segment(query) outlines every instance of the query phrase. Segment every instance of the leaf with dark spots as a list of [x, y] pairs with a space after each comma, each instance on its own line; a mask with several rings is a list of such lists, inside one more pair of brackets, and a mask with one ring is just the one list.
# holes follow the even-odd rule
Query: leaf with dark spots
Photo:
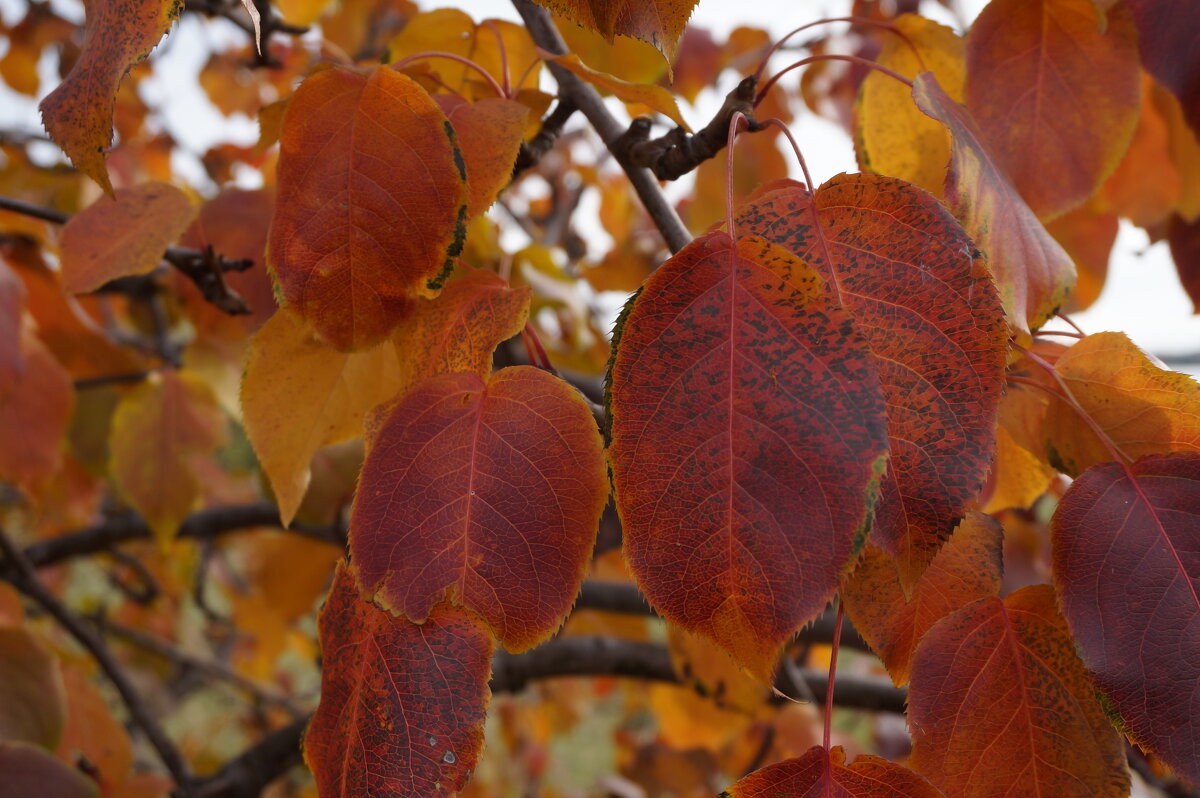
[[[891, 455], [871, 540], [897, 559], [904, 588], [910, 589], [978, 493], [993, 457], [995, 420], [1002, 386], [1006, 331], [995, 286], [970, 238], [936, 198], [915, 186], [891, 177], [860, 174], [835, 176], [811, 195], [802, 184], [787, 180], [767, 185], [736, 213], [735, 226], [781, 244], [813, 266], [833, 287], [871, 347], [873, 365], [885, 393]], [[813, 201], [821, 228], [814, 225]]]
[[629, 565], [651, 604], [668, 619], [721, 645], [745, 668], [764, 681], [771, 679], [780, 646], [823, 608], [866, 534], [886, 453], [884, 401], [865, 341], [848, 314], [836, 305], [818, 273], [784, 249], [759, 238], [732, 240], [723, 232], [702, 235], [652, 274], [623, 319], [610, 374], [611, 434], [610, 458]]
[[351, 569], [340, 562], [318, 625], [323, 657], [321, 700], [305, 736], [304, 753], [321, 795], [402, 795], [420, 798], [452, 794], [463, 787], [470, 776], [483, 744], [483, 725], [490, 693], [488, 686], [493, 642], [479, 619], [468, 611], [441, 604], [433, 608], [422, 625], [392, 615], [360, 597]]
[[592, 413], [576, 390], [557, 378], [529, 366], [502, 369], [485, 381], [478, 374], [462, 372], [431, 377], [397, 401], [370, 442], [350, 520], [350, 548], [362, 588], [390, 609], [418, 623], [424, 620], [443, 597], [480, 614], [509, 652], [525, 650], [542, 641], [560, 626], [578, 593], [607, 496], [602, 444]]
[[1146, 456], [1126, 468], [1113, 461], [1086, 470], [1063, 496], [1052, 521], [1053, 571], [1065, 617], [1086, 667], [1119, 716], [1121, 729], [1183, 776], [1200, 785], [1200, 569], [1200, 453]]

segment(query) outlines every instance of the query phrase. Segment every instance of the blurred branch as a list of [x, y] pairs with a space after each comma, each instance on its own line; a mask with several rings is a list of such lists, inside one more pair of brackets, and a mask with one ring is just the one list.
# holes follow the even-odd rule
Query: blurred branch
[[169, 738], [120, 665], [95, 630], [67, 608], [39, 579], [33, 566], [17, 546], [0, 529], [0, 549], [4, 553], [6, 567], [0, 572], [15, 588], [36, 603], [50, 615], [84, 648], [88, 651], [117, 690], [134, 724], [142, 730], [177, 784], [186, 789], [193, 777], [185, 760]]
[[[172, 246], [164, 250], [163, 259], [195, 284], [206, 300], [224, 312], [233, 315], [250, 313], [249, 308], [242, 297], [228, 287], [223, 278], [224, 272], [248, 270], [255, 262], [249, 259], [231, 259], [216, 253], [208, 246], [204, 251], [184, 247]], [[56, 224], [65, 224], [70, 218], [69, 214], [14, 198], [0, 196], [0, 209], [10, 211]], [[109, 290], [122, 290], [121, 286], [128, 284], [141, 295], [144, 280], [133, 282], [124, 279], [111, 281]]]
[[[691, 241], [691, 235], [649, 171], [632, 163], [614, 148], [625, 131], [617, 119], [610, 114], [602, 99], [595, 89], [555, 62], [549, 61], [547, 65], [559, 85], [561, 101], [571, 103], [584, 114], [621, 166], [670, 250], [676, 253]], [[535, 43], [543, 49], [557, 55], [566, 54], [567, 48], [546, 9], [528, 0], [513, 0], [514, 5], [524, 21]]]

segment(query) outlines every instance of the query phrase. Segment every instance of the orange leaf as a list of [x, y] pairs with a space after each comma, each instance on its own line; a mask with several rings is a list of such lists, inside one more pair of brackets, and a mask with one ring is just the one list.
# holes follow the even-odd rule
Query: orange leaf
[[413, 295], [434, 295], [449, 271], [465, 237], [467, 190], [461, 160], [449, 121], [425, 91], [412, 79], [384, 66], [365, 73], [334, 66], [310, 76], [294, 94], [283, 117], [276, 208], [268, 243], [268, 261], [288, 305], [339, 350], [361, 349], [382, 340], [407, 313]]
[[641, 3], [630, 0], [537, 0], [538, 3], [567, 18], [576, 24], [597, 32], [612, 44], [615, 35], [630, 36], [649, 43], [661, 52], [668, 63], [674, 60], [676, 47], [697, 0], [645, 0]]
[[804, 755], [762, 768], [744, 777], [722, 794], [722, 798], [774, 798], [781, 795], [790, 798], [942, 798], [942, 794], [920, 775], [905, 767], [876, 756], [859, 755], [849, 767], [845, 763], [845, 753], [840, 745], [828, 750], [820, 746], [814, 746]]
[[870, 545], [853, 574], [842, 586], [841, 593], [849, 618], [884, 663], [896, 686], [907, 684], [912, 656], [921, 638], [940, 619], [975, 599], [998, 595], [1001, 584], [1003, 531], [994, 519], [974, 511], [964, 519], [915, 584], [907, 601], [892, 558]]
[[117, 191], [112, 198], [105, 196], [70, 219], [63, 228], [61, 243], [62, 281], [64, 289], [73, 293], [85, 293], [95, 290], [110, 280], [125, 276], [149, 273], [159, 264], [166, 248], [175, 243], [193, 221], [198, 210], [183, 192], [168, 184], [153, 182]]
[[369, 445], [350, 521], [350, 550], [364, 589], [394, 611], [420, 623], [443, 596], [480, 614], [509, 651], [527, 650], [558, 628], [576, 596], [586, 568], [607, 492], [601, 440], [590, 412], [574, 388], [538, 369], [522, 366], [500, 370], [485, 381], [471, 372], [441, 375], [422, 382], [394, 406]]
[[913, 738], [912, 766], [952, 798], [1012, 794], [1013, 785], [1021, 785], [1020, 795], [1071, 798], [1119, 798], [1127, 795], [1130, 787], [1122, 739], [1108, 721], [1078, 656], [1065, 622], [1057, 611], [1053, 587], [1037, 584], [1015, 592], [1002, 601], [995, 597], [979, 599], [945, 618], [926, 634], [913, 659], [909, 699], [909, 724]]
[[58, 468], [61, 462], [61, 447], [75, 403], [74, 390], [69, 376], [36, 337], [27, 332], [21, 337], [26, 369], [14, 390], [0, 398], [0, 479], [12, 480], [28, 489], [48, 479]]
[[19, 627], [2, 627], [0, 631], [0, 741], [18, 741], [31, 743], [52, 750], [58, 745], [66, 722], [66, 699], [63, 681], [56, 657], [27, 629]]
[[4, 259], [0, 259], [0, 400], [7, 396], [17, 385], [25, 370], [24, 357], [21, 350], [21, 325], [27, 290], [19, 277]]
[[469, 103], [456, 95], [442, 94], [434, 98], [452, 124], [466, 167], [469, 195], [467, 216], [472, 218], [484, 212], [495, 200], [498, 193], [508, 185], [512, 178], [513, 166], [522, 143], [530, 114], [526, 106], [513, 100], [488, 98]]
[[1077, 281], [1064, 306], [1064, 312], [1074, 313], [1085, 309], [1097, 300], [1106, 281], [1111, 253], [1118, 233], [1119, 221], [1116, 215], [1099, 211], [1090, 202], [1057, 218], [1046, 226], [1047, 230], [1069, 255], [1075, 264], [1077, 272]]
[[554, 61], [585, 81], [601, 89], [614, 95], [625, 102], [643, 104], [669, 118], [686, 131], [690, 132], [690, 128], [684, 120], [673, 95], [661, 86], [627, 82], [609, 74], [592, 69], [582, 62], [577, 55], [569, 54], [556, 56], [542, 50], [543, 57]]
[[1143, 75], [1141, 106], [1135, 133], [1128, 148], [1116, 169], [1100, 188], [1098, 194], [1099, 204], [1141, 227], [1152, 227], [1165, 221], [1176, 208], [1183, 194], [1183, 182], [1170, 145], [1170, 121], [1155, 100], [1155, 83], [1148, 75]]
[[190, 511], [200, 495], [200, 485], [194, 466], [194, 459], [209, 454], [224, 442], [225, 434], [224, 420], [211, 389], [194, 375], [182, 372], [167, 371], [152, 376], [125, 395], [114, 412], [110, 434], [111, 474], [118, 490], [143, 517], [159, 539], [165, 543], [173, 537], [179, 524]]
[[116, 718], [107, 700], [88, 678], [84, 670], [78, 665], [64, 664], [62, 671], [68, 709], [64, 733], [57, 749], [58, 756], [68, 762], [78, 761], [81, 755], [93, 766], [106, 793], [125, 782], [130, 775], [134, 760], [133, 748], [127, 731]]
[[993, 0], [976, 19], [967, 38], [966, 105], [979, 125], [980, 138], [1038, 218], [1051, 219], [1087, 200], [1116, 168], [1137, 126], [1139, 103], [1137, 33], [1131, 13], [1123, 4], [1116, 5], [1105, 15], [1089, 0]]
[[391, 615], [360, 597], [349, 567], [339, 563], [333, 586], [318, 623], [323, 657], [321, 699], [304, 739], [305, 756], [322, 795], [402, 795], [420, 797], [454, 794], [470, 777], [483, 742], [483, 726], [489, 694], [488, 681], [493, 642], [472, 613], [442, 604], [432, 608], [425, 623], [417, 624]]
[[94, 180], [111, 196], [113, 191], [105, 165], [104, 154], [111, 144], [115, 101], [121, 80], [133, 64], [145, 57], [167, 32], [182, 7], [176, 0], [89, 0], [86, 6], [86, 22], [82, 51], [67, 77], [39, 104], [45, 129], [76, 166]]
[[[1161, 454], [1178, 451], [1200, 451], [1200, 385], [1190, 376], [1170, 371], [1155, 364], [1123, 333], [1105, 332], [1088, 336], [1072, 346], [1056, 361], [1055, 368], [1081, 406], [1099, 425], [1122, 453], [1132, 460], [1148, 454]], [[1052, 400], [1046, 419], [1047, 442], [1053, 453], [1051, 461], [1071, 475], [1077, 475], [1093, 465], [1112, 460], [1113, 456], [1072, 408], [1060, 400]]]
[[951, 162], [946, 178], [946, 198], [954, 214], [988, 258], [988, 264], [997, 282], [1010, 328], [1024, 333], [1037, 328], [1051, 316], [1070, 293], [1075, 281], [1074, 265], [1067, 254], [1052, 238], [997, 166], [983, 143], [978, 128], [966, 109], [949, 98], [931, 73], [925, 72], [914, 78], [913, 95], [922, 111], [946, 125], [953, 138]]
[[670, 620], [719, 644], [743, 667], [769, 684], [781, 645], [822, 609], [865, 536], [887, 450], [883, 397], [866, 342], [847, 313], [835, 304], [817, 272], [786, 250], [759, 238], [732, 239], [717, 231], [700, 237], [654, 272], [620, 319], [610, 376], [612, 437], [609, 454], [629, 565], [651, 604]]
[[41, 748], [18, 742], [0, 741], [0, 771], [4, 776], [0, 781], [0, 798], [28, 798], [32, 796], [52, 796], [56, 798], [98, 798], [99, 792], [96, 783], [82, 774], [79, 770], [66, 764]]

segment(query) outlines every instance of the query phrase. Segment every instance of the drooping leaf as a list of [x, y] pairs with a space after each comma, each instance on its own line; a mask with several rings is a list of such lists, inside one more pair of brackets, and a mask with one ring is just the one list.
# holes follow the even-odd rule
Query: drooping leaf
[[701, 236], [657, 270], [624, 314], [609, 377], [612, 442], [609, 453], [627, 555], [636, 580], [652, 604], [669, 620], [715, 641], [758, 678], [770, 680], [781, 644], [823, 608], [867, 530], [887, 447], [883, 398], [864, 337], [835, 303], [817, 272], [784, 249], [759, 238], [732, 240], [723, 232]]
[[466, 167], [469, 194], [467, 217], [473, 218], [486, 210], [495, 200], [497, 195], [511, 180], [515, 160], [522, 142], [529, 115], [529, 109], [520, 103], [508, 99], [486, 98], [470, 103], [455, 95], [444, 94], [436, 96], [436, 101], [451, 123]]
[[840, 592], [848, 617], [884, 663], [897, 687], [908, 682], [911, 659], [921, 639], [939, 620], [972, 601], [998, 594], [1001, 585], [1003, 530], [994, 519], [973, 511], [961, 523], [912, 588], [911, 595], [906, 599], [894, 561], [878, 548], [869, 545], [853, 574], [844, 582]]
[[1116, 169], [1099, 189], [1098, 199], [1103, 206], [1138, 226], [1148, 228], [1162, 223], [1178, 206], [1183, 190], [1183, 180], [1170, 147], [1169, 121], [1155, 100], [1155, 83], [1149, 75], [1143, 74], [1141, 102], [1137, 126], [1129, 146]]
[[0, 772], [5, 775], [0, 781], [0, 798], [27, 798], [34, 795], [58, 798], [99, 798], [99, 791], [95, 782], [83, 775], [80, 771], [61, 761], [43, 749], [25, 743], [0, 741]]
[[1064, 312], [1075, 313], [1084, 310], [1098, 299], [1107, 279], [1109, 261], [1119, 228], [1119, 220], [1115, 214], [1101, 211], [1090, 202], [1061, 216], [1046, 225], [1046, 229], [1070, 257], [1076, 267], [1077, 281], [1064, 306]]
[[542, 641], [560, 625], [577, 594], [592, 549], [599, 517], [607, 496], [601, 439], [590, 411], [577, 392], [561, 380], [529, 366], [502, 369], [485, 381], [477, 374], [461, 372], [429, 378], [396, 402], [370, 442], [350, 520], [350, 550], [363, 588], [388, 608], [420, 624], [443, 597], [479, 613], [509, 651], [522, 651]]
[[1126, 469], [1114, 462], [1090, 467], [1063, 496], [1052, 522], [1053, 571], [1063, 610], [1083, 662], [1117, 714], [1123, 731], [1191, 781], [1200, 784], [1200, 690], [1200, 572], [1200, 453], [1146, 456]]
[[576, 24], [597, 32], [611, 43], [616, 35], [630, 36], [649, 43], [661, 52], [668, 63], [673, 62], [677, 45], [697, 0], [646, 0], [640, 3], [633, 0], [537, 0], [538, 3], [565, 17]]
[[1195, 127], [1188, 124], [1178, 99], [1167, 89], [1155, 81], [1150, 91], [1155, 108], [1165, 121], [1168, 131], [1168, 141], [1172, 160], [1182, 179], [1181, 191], [1176, 210], [1179, 216], [1188, 221], [1200, 220], [1200, 124]]
[[321, 795], [404, 795], [420, 798], [452, 794], [465, 786], [483, 743], [483, 723], [489, 698], [488, 682], [493, 643], [485, 628], [471, 612], [441, 604], [436, 606], [422, 625], [396, 617], [361, 598], [350, 568], [339, 563], [331, 591], [318, 621], [323, 659], [321, 699], [305, 737], [304, 752]]
[[276, 206], [268, 244], [268, 264], [276, 276], [286, 303], [335, 347], [343, 350], [362, 349], [383, 339], [404, 316], [414, 295], [433, 296], [460, 251], [465, 230], [467, 191], [461, 160], [449, 121], [425, 91], [410, 78], [383, 66], [366, 74], [335, 66], [310, 76], [294, 94], [283, 117]]
[[942, 798], [942, 794], [921, 775], [905, 767], [877, 756], [859, 755], [851, 765], [845, 765], [846, 754], [840, 745], [828, 750], [821, 746], [815, 746], [802, 756], [773, 764], [750, 773], [721, 794], [722, 798], [775, 798], [785, 796], [789, 798]]
[[1107, 12], [1107, 24], [1091, 0], [997, 0], [988, 5], [973, 24], [967, 38], [966, 105], [979, 126], [981, 141], [1039, 219], [1051, 219], [1084, 202], [1116, 168], [1132, 137], [1138, 120], [1139, 90], [1137, 34], [1130, 11], [1119, 3]]
[[[1159, 454], [1176, 451], [1200, 451], [1200, 385], [1191, 376], [1170, 371], [1155, 364], [1122, 332], [1105, 332], [1087, 336], [1070, 347], [1055, 363], [1055, 370], [1067, 385], [1075, 399], [1124, 455], [1132, 460], [1148, 454]], [[1071, 407], [1061, 400], [1052, 400], [1046, 418], [1047, 446], [1051, 448], [1053, 462], [1071, 475], [1078, 475], [1091, 466], [1114, 459], [1109, 450]]]
[[82, 51], [66, 78], [39, 105], [44, 126], [51, 137], [69, 157], [74, 165], [94, 180], [110, 195], [114, 192], [105, 167], [105, 153], [111, 144], [113, 132], [113, 117], [117, 93], [121, 80], [133, 64], [145, 57], [167, 32], [180, 11], [182, 5], [174, 0], [91, 0], [86, 7], [86, 20]]
[[[951, 139], [945, 127], [921, 112], [915, 105], [911, 94], [902, 83], [873, 69], [863, 82], [858, 98], [856, 120], [856, 142], [861, 169], [906, 180], [939, 197], [944, 193], [946, 168], [950, 161]], [[950, 29], [916, 14], [903, 14], [890, 23], [904, 35], [887, 36], [875, 62], [909, 78], [924, 70], [931, 70], [949, 96], [957, 102], [962, 102], [965, 73], [963, 40]]]
[[19, 277], [3, 258], [0, 258], [0, 399], [8, 395], [16, 386], [25, 369], [24, 357], [21, 350], [21, 326], [26, 297], [25, 287]]
[[1042, 325], [1063, 302], [1072, 289], [1075, 279], [1074, 265], [1067, 254], [1052, 238], [992, 159], [972, 118], [965, 108], [949, 98], [931, 73], [922, 73], [914, 79], [913, 95], [922, 111], [946, 125], [953, 139], [951, 160], [946, 179], [946, 199], [955, 216], [986, 255], [1012, 329], [1025, 333]]
[[109, 442], [112, 478], [123, 497], [141, 514], [160, 541], [168, 541], [199, 498], [200, 486], [195, 467], [195, 460], [208, 455], [225, 440], [224, 419], [209, 387], [193, 374], [168, 370], [152, 376], [123, 396], [113, 416]]
[[579, 55], [571, 54], [555, 56], [550, 53], [543, 52], [543, 56], [554, 61], [582, 79], [628, 103], [640, 103], [669, 118], [686, 131], [690, 132], [690, 128], [684, 119], [673, 94], [660, 86], [641, 83], [628, 82], [606, 73], [591, 68], [580, 60]]
[[1036, 798], [1119, 798], [1129, 793], [1129, 780], [1122, 741], [1108, 721], [1078, 657], [1068, 629], [1056, 607], [1053, 587], [1037, 585], [1020, 589], [1003, 600], [993, 596], [976, 600], [943, 619], [925, 635], [912, 662], [908, 715], [913, 741], [912, 766], [951, 798], [1014, 795]]
[[66, 722], [66, 700], [57, 658], [27, 629], [20, 627], [2, 627], [0, 631], [0, 741], [32, 743], [52, 751], [57, 746]]
[[1176, 95], [1192, 128], [1200, 134], [1200, 30], [1195, 24], [1195, 6], [1188, 0], [1127, 0], [1124, 4], [1132, 14], [1138, 33], [1138, 52], [1145, 67], [1160, 82]]
[[176, 242], [195, 218], [198, 209], [182, 191], [166, 183], [152, 182], [117, 191], [113, 197], [102, 197], [86, 209], [72, 217], [63, 228], [61, 243], [62, 283], [66, 290], [75, 293], [89, 292], [116, 278], [149, 273], [159, 264], [166, 248]]
[[283, 524], [290, 524], [312, 477], [308, 464], [320, 447], [362, 435], [363, 419], [371, 409], [392, 399], [401, 390], [400, 357], [390, 340], [368, 350], [352, 353], [338, 352], [315, 338], [312, 331], [285, 311], [278, 311], [252, 339], [240, 394], [245, 429], [275, 494]]
[[[735, 224], [784, 246], [810, 264], [833, 286], [871, 348], [873, 362], [885, 395], [891, 455], [871, 538], [898, 561], [903, 585], [911, 586], [977, 495], [993, 458], [995, 417], [1002, 386], [1006, 333], [994, 284], [970, 238], [934, 196], [892, 177], [861, 174], [836, 176], [816, 191], [815, 201], [801, 183], [772, 183], [738, 212]], [[815, 228], [811, 206], [814, 201], [821, 228]]]
[[6, 395], [0, 395], [0, 477], [28, 488], [35, 487], [57, 471], [61, 462], [61, 449], [75, 402], [74, 390], [69, 376], [35, 336], [26, 331], [21, 342], [24, 359], [24, 372], [14, 389]]
[[1175, 215], [1168, 224], [1167, 236], [1171, 253], [1180, 281], [1193, 304], [1193, 313], [1200, 313], [1200, 218], [1190, 223]]

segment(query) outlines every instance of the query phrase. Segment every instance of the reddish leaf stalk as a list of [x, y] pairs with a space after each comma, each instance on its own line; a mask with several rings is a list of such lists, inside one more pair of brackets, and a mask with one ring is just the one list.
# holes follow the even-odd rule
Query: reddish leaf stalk
[[510, 78], [510, 66], [504, 42], [501, 34], [498, 28], [493, 21], [487, 20], [482, 24], [491, 30], [497, 41], [497, 46], [502, 66], [502, 77], [504, 93], [505, 97], [512, 97]]
[[[731, 240], [736, 238], [734, 226], [733, 199], [733, 171], [734, 149], [739, 123], [746, 123], [746, 127], [749, 127], [749, 122], [743, 113], [735, 110], [730, 119], [726, 147], [727, 156], [726, 193], [727, 230]], [[736, 246], [731, 250], [731, 254], [736, 253]]]
[[536, 331], [528, 321], [521, 333], [522, 341], [525, 346], [530, 363], [558, 377], [557, 371], [552, 364]]
[[1057, 311], [1055, 315], [1066, 323], [1082, 336], [1086, 335], [1082, 329], [1067, 315]]
[[912, 81], [896, 72], [873, 61], [852, 55], [828, 54], [818, 54], [801, 59], [786, 67], [771, 77], [758, 93], [755, 102], [755, 106], [760, 104], [775, 83], [790, 71], [809, 64], [821, 61], [835, 60], [853, 63], [873, 69], [894, 78], [912, 89], [913, 85]]
[[909, 46], [917, 60], [922, 71], [926, 71], [926, 67], [918, 49], [905, 33], [897, 28], [893, 24], [858, 16], [848, 16], [822, 19], [806, 24], [794, 29], [777, 41], [763, 57], [755, 73], [755, 78], [760, 79], [771, 56], [775, 54], [791, 37], [805, 30], [824, 24], [843, 22], [882, 29], [897, 35]]
[[424, 51], [404, 58], [392, 64], [392, 68], [399, 71], [409, 64], [419, 60], [435, 58], [443, 58], [460, 63], [472, 69], [482, 76], [485, 80], [494, 90], [499, 97], [508, 99], [509, 95], [503, 87], [496, 81], [494, 77], [473, 60], [451, 53], [440, 51]]
[[1080, 333], [1069, 331], [1040, 330], [1032, 334], [1036, 337], [1043, 337], [1056, 336], [1067, 337], [1077, 339], [1081, 339], [1086, 336]]
[[836, 668], [840, 644], [841, 632], [843, 624], [844, 608], [842, 602], [838, 601], [831, 645], [831, 650], [828, 683], [825, 699], [825, 707], [823, 723], [823, 747], [829, 752], [831, 745], [831, 720], [834, 703], [834, 695]]

